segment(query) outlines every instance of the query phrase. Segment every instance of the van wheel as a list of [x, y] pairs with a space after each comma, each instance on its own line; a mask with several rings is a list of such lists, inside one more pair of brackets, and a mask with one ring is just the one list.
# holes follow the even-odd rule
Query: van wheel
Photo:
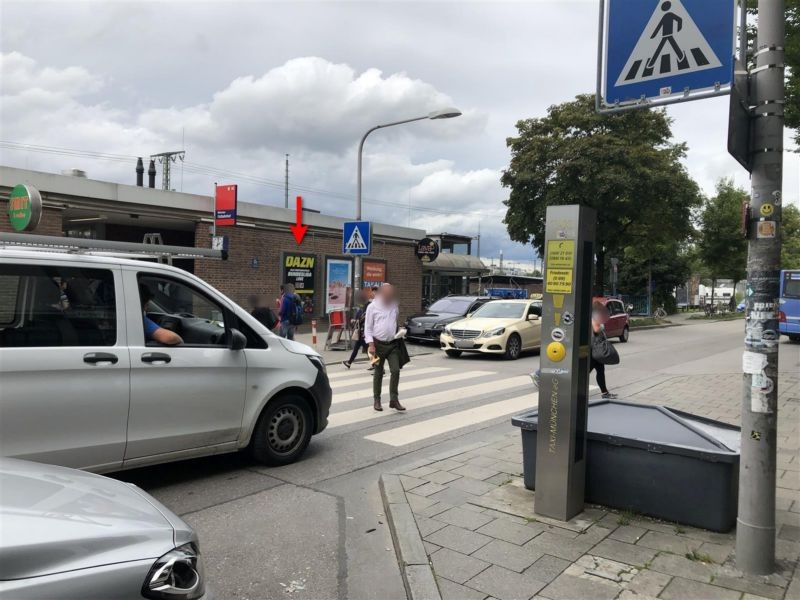
[[453, 358], [457, 358], [461, 356], [462, 352], [458, 350], [445, 350], [445, 353], [448, 357]]
[[514, 360], [518, 359], [521, 353], [522, 349], [521, 339], [518, 334], [512, 333], [509, 337], [506, 343], [505, 357], [510, 360]]
[[629, 326], [626, 325], [623, 330], [622, 334], [619, 338], [620, 342], [624, 343], [628, 342], [629, 336]]
[[296, 461], [304, 452], [310, 441], [312, 433], [312, 418], [307, 404], [304, 398], [296, 395], [286, 395], [269, 403], [262, 413], [254, 431], [251, 449], [254, 458], [259, 462], [272, 466], [286, 465]]

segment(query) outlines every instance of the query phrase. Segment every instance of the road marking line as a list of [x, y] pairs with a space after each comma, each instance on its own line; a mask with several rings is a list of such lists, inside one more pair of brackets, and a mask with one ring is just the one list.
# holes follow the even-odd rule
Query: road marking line
[[[365, 439], [396, 447], [406, 445], [458, 429], [502, 417], [516, 412], [535, 407], [537, 395], [526, 394], [521, 396], [488, 404], [395, 428], [366, 436]], [[594, 387], [590, 386], [590, 393]]]
[[[356, 385], [369, 383], [373, 380], [372, 373], [362, 373], [361, 376], [338, 380], [331, 382], [331, 386], [335, 391], [339, 389]], [[409, 376], [413, 376], [426, 374], [437, 373], [444, 371], [448, 371], [449, 369], [442, 367], [430, 367], [411, 371], [406, 373], [404, 368], [401, 372], [401, 377], [405, 375]]]
[[[494, 372], [482, 371], [469, 371], [471, 372], [459, 373], [431, 378], [424, 378], [421, 380], [415, 380], [409, 383], [403, 383], [401, 374], [400, 394], [404, 395], [406, 391], [447, 383], [491, 375], [495, 374]], [[372, 395], [371, 382], [365, 389], [342, 393], [334, 395], [332, 400], [334, 404], [360, 399], [371, 399]], [[384, 392], [388, 387], [390, 375], [387, 367], [384, 375], [383, 386]]]
[[[411, 397], [404, 397], [402, 401], [412, 412], [417, 409], [438, 405], [474, 397], [493, 392], [508, 390], [531, 383], [530, 376], [520, 376], [498, 381], [493, 381], [471, 385], [430, 394]], [[371, 406], [333, 413], [329, 417], [328, 429], [334, 428], [370, 420], [385, 419], [384, 415], [374, 411]]]
[[[330, 381], [356, 377], [365, 373], [369, 363], [365, 361], [353, 363], [353, 367], [349, 370], [343, 367], [341, 361], [337, 361], [332, 363], [327, 363], [328, 377]], [[412, 363], [403, 368], [403, 373], [408, 372], [418, 372], [423, 368]], [[334, 372], [330, 372], [332, 368], [338, 366], [342, 369]], [[434, 367], [443, 370], [453, 367]]]

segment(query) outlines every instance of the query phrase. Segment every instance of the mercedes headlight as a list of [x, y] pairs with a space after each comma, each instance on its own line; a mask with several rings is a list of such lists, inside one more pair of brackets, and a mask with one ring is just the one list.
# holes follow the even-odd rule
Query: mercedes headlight
[[435, 323], [432, 328], [434, 330], [439, 330], [443, 328], [445, 326], [441, 323]]
[[452, 331], [450, 327], [451, 326], [445, 326], [444, 329], [444, 331], [447, 335], [452, 336]]
[[157, 560], [146, 577], [142, 590], [142, 595], [147, 598], [157, 600], [194, 600], [203, 596], [205, 592], [204, 572], [199, 549], [194, 543], [187, 543], [165, 554]]
[[485, 338], [501, 335], [505, 332], [505, 328], [503, 327], [499, 327], [501, 328], [497, 328], [483, 332], [481, 337], [487, 337]]

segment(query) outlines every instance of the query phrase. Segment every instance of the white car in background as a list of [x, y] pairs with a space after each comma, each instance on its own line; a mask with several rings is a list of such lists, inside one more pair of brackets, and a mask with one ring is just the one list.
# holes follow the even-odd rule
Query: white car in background
[[440, 346], [449, 357], [457, 358], [464, 352], [472, 352], [504, 355], [508, 359], [517, 359], [523, 351], [539, 348], [541, 344], [541, 325], [542, 303], [540, 298], [520, 300], [495, 300], [488, 302], [466, 318], [448, 325], [440, 336]]

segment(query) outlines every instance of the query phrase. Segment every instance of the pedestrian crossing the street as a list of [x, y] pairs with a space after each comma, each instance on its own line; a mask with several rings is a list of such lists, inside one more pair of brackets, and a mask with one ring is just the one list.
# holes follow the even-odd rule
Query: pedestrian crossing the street
[[[408, 366], [401, 371], [400, 398], [409, 411], [398, 413], [388, 408], [388, 369], [384, 378], [382, 394], [385, 407], [383, 412], [374, 411], [372, 405], [372, 376], [365, 369], [364, 363], [357, 363], [351, 370], [333, 371], [329, 376], [333, 393], [333, 402], [327, 431], [335, 433], [346, 427], [345, 431], [359, 435], [364, 430], [363, 439], [393, 447], [401, 447], [440, 435], [483, 424], [536, 407], [537, 393], [528, 375], [509, 375], [491, 369], [491, 364], [481, 364], [482, 370], [472, 370], [468, 364], [459, 364], [452, 367]], [[590, 393], [598, 390], [597, 386], [590, 386]], [[416, 412], [426, 409], [421, 416]], [[480, 399], [486, 400], [475, 406]]]

